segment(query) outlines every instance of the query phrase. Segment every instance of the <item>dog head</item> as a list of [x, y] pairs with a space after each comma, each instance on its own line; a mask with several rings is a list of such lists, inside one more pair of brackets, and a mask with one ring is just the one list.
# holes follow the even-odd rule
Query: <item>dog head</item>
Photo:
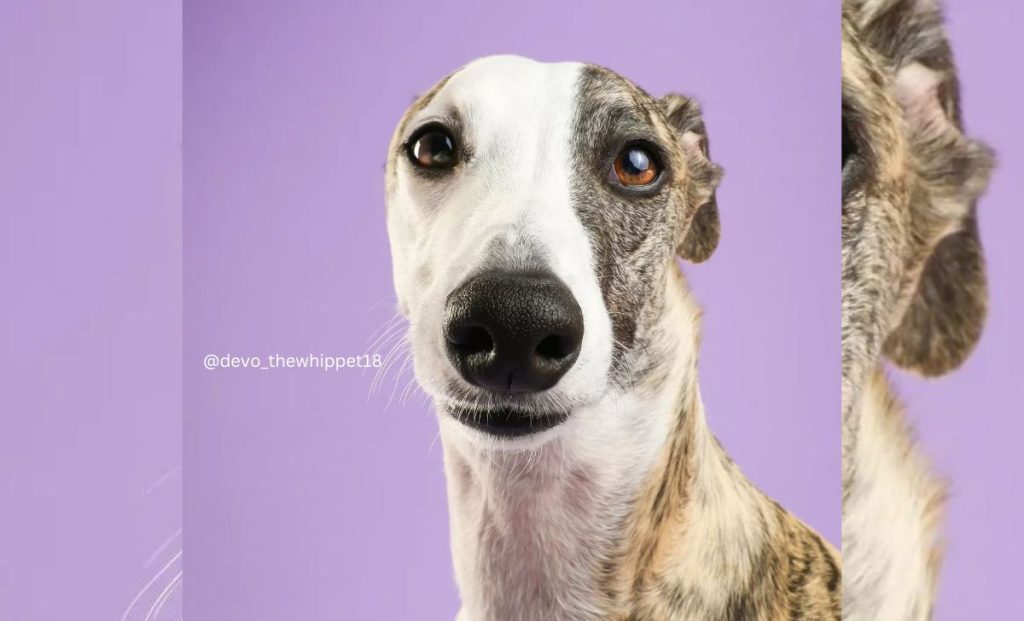
[[927, 0], [846, 1], [843, 20], [842, 84], [842, 147], [843, 357], [844, 397], [848, 396], [850, 376], [873, 364], [880, 352], [900, 366], [928, 376], [943, 374], [959, 366], [969, 355], [981, 334], [986, 308], [986, 280], [976, 220], [976, 202], [985, 189], [994, 160], [990, 149], [964, 135], [960, 117], [959, 89], [954, 66], [937, 7]]
[[593, 404], [615, 385], [627, 384], [632, 367], [621, 362], [641, 347], [652, 313], [661, 303], [667, 269], [674, 269], [674, 256], [700, 262], [712, 254], [718, 239], [718, 218], [714, 192], [721, 172], [708, 158], [707, 141], [697, 105], [678, 94], [656, 99], [608, 69], [574, 63], [544, 64], [517, 57], [488, 57], [472, 63], [442, 80], [408, 109], [392, 138], [386, 174], [389, 235], [400, 311], [407, 317], [417, 379], [444, 412], [485, 438], [535, 435], [564, 421], [577, 408]]

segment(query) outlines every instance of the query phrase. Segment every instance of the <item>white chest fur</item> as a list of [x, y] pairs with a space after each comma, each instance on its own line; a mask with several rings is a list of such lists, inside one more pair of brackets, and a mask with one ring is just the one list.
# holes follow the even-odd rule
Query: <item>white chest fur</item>
[[638, 415], [641, 405], [620, 396], [607, 398], [596, 407], [580, 410], [556, 432], [559, 436], [533, 451], [503, 452], [481, 449], [466, 439], [454, 422], [442, 421], [450, 512], [453, 558], [464, 607], [460, 619], [477, 620], [502, 619], [545, 620], [601, 618], [600, 562], [620, 543], [622, 525], [645, 478], [652, 469], [665, 438], [669, 416]]

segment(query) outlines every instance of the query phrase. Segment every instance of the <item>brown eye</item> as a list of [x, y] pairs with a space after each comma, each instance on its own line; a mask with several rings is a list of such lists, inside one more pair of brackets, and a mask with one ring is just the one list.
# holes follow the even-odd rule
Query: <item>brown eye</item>
[[437, 169], [444, 169], [453, 167], [456, 163], [457, 153], [454, 140], [445, 129], [434, 127], [428, 127], [418, 133], [409, 141], [408, 155], [413, 164], [424, 168]]
[[613, 169], [618, 182], [625, 186], [646, 186], [652, 184], [658, 177], [660, 171], [653, 155], [647, 150], [638, 146], [630, 146], [623, 150], [614, 161]]

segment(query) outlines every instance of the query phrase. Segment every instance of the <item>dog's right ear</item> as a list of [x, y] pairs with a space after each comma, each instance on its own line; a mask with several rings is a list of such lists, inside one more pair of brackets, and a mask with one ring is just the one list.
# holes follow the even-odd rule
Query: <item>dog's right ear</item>
[[677, 132], [687, 160], [689, 183], [687, 213], [693, 214], [686, 230], [676, 249], [677, 255], [686, 260], [696, 263], [702, 262], [709, 258], [716, 248], [720, 237], [720, 224], [715, 192], [722, 174], [722, 169], [710, 160], [708, 140], [699, 105], [695, 100], [678, 94], [669, 94], [660, 100], [662, 111], [669, 123]]

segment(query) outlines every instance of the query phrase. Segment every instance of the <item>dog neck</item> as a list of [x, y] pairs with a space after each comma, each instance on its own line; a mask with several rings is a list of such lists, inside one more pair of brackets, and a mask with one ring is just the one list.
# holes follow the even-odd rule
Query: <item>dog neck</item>
[[[442, 422], [454, 563], [464, 607], [462, 619], [604, 619], [650, 579], [651, 568], [671, 545], [674, 578], [709, 610], [728, 592], [728, 582], [745, 579], [743, 555], [762, 534], [754, 525], [766, 502], [730, 462], [706, 426], [696, 373], [699, 313], [677, 269], [668, 274], [665, 302], [651, 328], [648, 349], [658, 362], [625, 390], [610, 393], [597, 404], [574, 412], [555, 438], [533, 451], [499, 452], [474, 445], [450, 422]], [[686, 533], [666, 532], [666, 524], [688, 523]], [[701, 503], [685, 502], [693, 494], [701, 498]]]

